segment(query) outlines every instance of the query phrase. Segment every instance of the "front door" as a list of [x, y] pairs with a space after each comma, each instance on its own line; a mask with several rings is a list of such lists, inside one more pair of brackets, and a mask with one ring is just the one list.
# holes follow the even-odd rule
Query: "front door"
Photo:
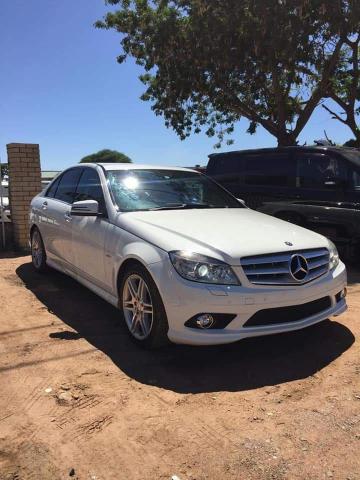
[[72, 244], [74, 264], [79, 274], [85, 279], [90, 281], [105, 290], [110, 290], [110, 286], [106, 284], [104, 261], [104, 255], [105, 239], [109, 225], [104, 196], [99, 176], [95, 168], [85, 167], [78, 184], [75, 196], [75, 201], [90, 200], [96, 200], [99, 204], [99, 211], [101, 215], [97, 217], [83, 216], [85, 217], [72, 216]]
[[346, 163], [340, 158], [327, 154], [310, 152], [306, 153], [297, 153], [297, 191], [300, 199], [310, 201], [308, 202], [315, 205], [317, 201], [324, 202], [328, 202], [334, 205], [345, 200], [345, 187], [348, 181], [348, 169]]

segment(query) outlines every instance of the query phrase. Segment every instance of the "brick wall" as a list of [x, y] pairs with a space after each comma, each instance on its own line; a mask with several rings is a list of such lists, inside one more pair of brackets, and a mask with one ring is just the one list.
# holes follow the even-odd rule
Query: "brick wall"
[[9, 172], [9, 197], [11, 212], [11, 216], [13, 227], [13, 240], [16, 248], [23, 250], [28, 248], [28, 234], [29, 206], [32, 199], [35, 195], [41, 191], [41, 176], [39, 146], [38, 144], [28, 144], [12, 143], [7, 145]]

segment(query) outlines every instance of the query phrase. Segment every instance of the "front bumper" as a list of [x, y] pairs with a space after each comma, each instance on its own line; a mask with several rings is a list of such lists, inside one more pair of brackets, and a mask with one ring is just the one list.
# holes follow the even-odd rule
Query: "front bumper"
[[[162, 264], [152, 264], [150, 270], [156, 282], [163, 300], [168, 319], [169, 326], [168, 337], [172, 342], [177, 343], [196, 345], [211, 345], [235, 342], [244, 338], [286, 332], [303, 328], [314, 324], [330, 317], [339, 315], [347, 309], [345, 298], [337, 302], [335, 296], [346, 287], [347, 279], [345, 266], [341, 261], [336, 269], [305, 285], [291, 286], [277, 286], [273, 287], [254, 285], [249, 283], [238, 286], [213, 286], [187, 281], [181, 278], [169, 263], [168, 269]], [[278, 324], [274, 323], [266, 325], [250, 327], [243, 327], [247, 320], [260, 310], [304, 304], [327, 296], [331, 298], [331, 306], [324, 311], [298, 321]], [[222, 313], [237, 314], [226, 328], [204, 330], [191, 328], [184, 326], [185, 321], [200, 313]]]

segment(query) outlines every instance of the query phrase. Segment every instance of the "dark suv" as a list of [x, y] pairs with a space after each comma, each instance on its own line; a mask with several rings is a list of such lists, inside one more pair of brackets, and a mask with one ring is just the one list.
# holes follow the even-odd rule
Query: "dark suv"
[[317, 231], [334, 240], [348, 257], [353, 255], [360, 243], [360, 150], [351, 148], [314, 146], [316, 147], [288, 147], [237, 151], [210, 155], [206, 173], [238, 197], [244, 199], [248, 206], [261, 211]]

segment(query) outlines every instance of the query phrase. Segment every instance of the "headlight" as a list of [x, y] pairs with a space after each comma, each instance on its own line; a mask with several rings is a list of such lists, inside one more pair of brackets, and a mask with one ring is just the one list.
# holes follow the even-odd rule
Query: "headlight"
[[172, 264], [179, 275], [188, 280], [204, 283], [228, 285], [239, 285], [240, 283], [230, 266], [225, 263], [213, 258], [194, 253], [178, 251], [173, 251], [169, 253]]
[[333, 242], [332, 243], [329, 239], [329, 252], [330, 256], [329, 257], [329, 264], [330, 270], [332, 270], [336, 268], [338, 266], [339, 262], [339, 255], [336, 247]]

